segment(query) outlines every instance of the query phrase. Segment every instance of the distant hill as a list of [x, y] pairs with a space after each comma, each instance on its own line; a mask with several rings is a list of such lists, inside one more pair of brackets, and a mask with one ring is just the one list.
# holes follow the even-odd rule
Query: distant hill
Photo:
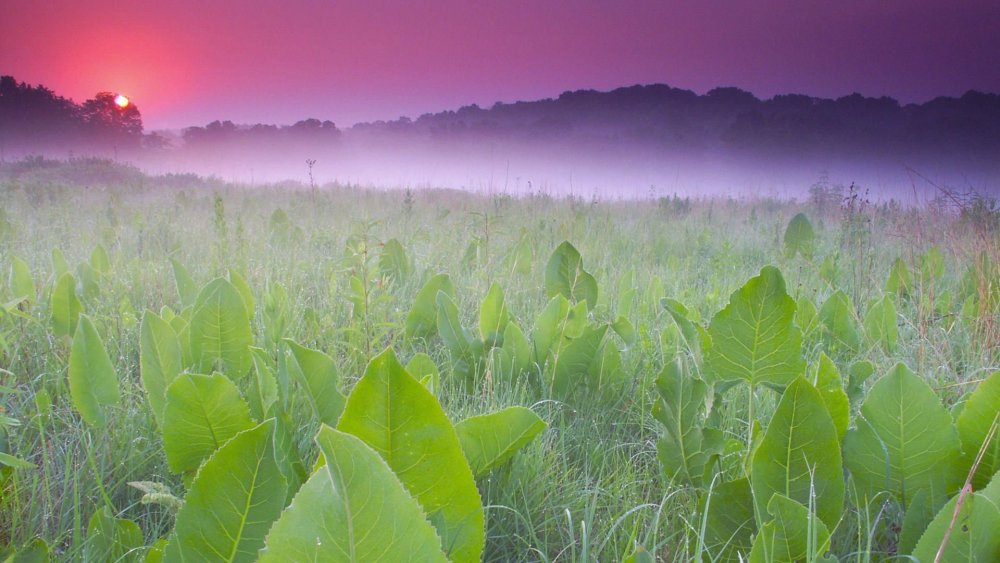
[[557, 98], [526, 102], [498, 103], [487, 109], [472, 105], [453, 111], [425, 114], [416, 119], [402, 118], [394, 121], [357, 124], [347, 133], [417, 133], [444, 139], [476, 137], [503, 139], [596, 141], [601, 143], [623, 141], [657, 146], [683, 148], [725, 147], [740, 150], [789, 153], [826, 152], [892, 155], [933, 152], [969, 155], [997, 156], [1000, 145], [1000, 95], [971, 91], [958, 98], [940, 97], [925, 103], [902, 105], [891, 97], [869, 98], [856, 93], [836, 99], [817, 98], [799, 94], [779, 95], [763, 101], [747, 91], [732, 87], [715, 88], [703, 95], [662, 84], [628, 86], [605, 92], [590, 90], [567, 91]]

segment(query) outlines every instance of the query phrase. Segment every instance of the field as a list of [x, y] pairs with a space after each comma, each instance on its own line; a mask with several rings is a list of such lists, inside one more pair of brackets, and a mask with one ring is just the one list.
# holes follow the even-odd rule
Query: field
[[0, 558], [107, 561], [385, 560], [520, 561], [878, 561], [909, 553], [921, 561], [1000, 561], [1000, 443], [996, 430], [1000, 399], [1000, 240], [995, 202], [947, 193], [916, 208], [820, 182], [805, 201], [659, 198], [632, 201], [471, 194], [441, 190], [384, 190], [291, 184], [248, 187], [186, 175], [151, 177], [107, 161], [34, 161], [0, 168]]

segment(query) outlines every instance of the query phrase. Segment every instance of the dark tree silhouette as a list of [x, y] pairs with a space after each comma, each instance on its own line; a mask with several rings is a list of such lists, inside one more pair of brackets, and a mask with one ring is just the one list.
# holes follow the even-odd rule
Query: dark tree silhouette
[[101, 136], [117, 142], [129, 142], [138, 143], [141, 139], [143, 128], [140, 111], [130, 100], [123, 108], [115, 102], [116, 95], [110, 92], [100, 92], [93, 98], [85, 101], [81, 107], [81, 115], [87, 127], [97, 134]]

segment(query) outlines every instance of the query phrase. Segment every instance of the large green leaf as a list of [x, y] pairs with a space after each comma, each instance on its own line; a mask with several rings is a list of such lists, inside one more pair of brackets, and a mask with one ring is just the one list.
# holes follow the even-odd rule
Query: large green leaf
[[563, 241], [553, 252], [546, 266], [545, 275], [545, 287], [547, 296], [551, 298], [557, 295], [561, 295], [567, 299], [576, 302], [586, 301], [590, 310], [596, 305], [598, 298], [598, 287], [595, 278], [583, 268], [583, 261], [577, 249], [567, 241]]
[[178, 260], [170, 257], [170, 262], [173, 270], [175, 286], [183, 308], [193, 306], [196, 302], [198, 296], [199, 290], [197, 285], [188, 271]]
[[87, 424], [97, 427], [102, 427], [107, 423], [109, 407], [120, 405], [119, 383], [117, 375], [98, 332], [92, 321], [85, 315], [81, 315], [73, 340], [70, 355], [68, 372], [70, 392], [73, 403]]
[[888, 353], [894, 352], [898, 338], [898, 330], [895, 305], [888, 294], [870, 308], [864, 319], [864, 326], [868, 337], [873, 343], [877, 343]]
[[580, 336], [569, 341], [555, 356], [550, 383], [550, 393], [557, 397], [567, 397], [574, 391], [588, 386], [595, 362], [600, 361], [602, 346], [608, 326], [588, 327]]
[[[968, 459], [974, 459], [984, 444], [991, 428], [1000, 411], [1000, 371], [997, 371], [980, 383], [966, 401], [963, 409], [957, 420], [957, 428], [964, 452]], [[986, 445], [982, 459], [973, 481], [975, 488], [981, 488], [991, 476], [1000, 470], [1000, 431], [997, 431]]]
[[709, 328], [712, 344], [706, 359], [707, 373], [716, 381], [745, 380], [753, 386], [762, 383], [786, 385], [804, 372], [804, 361], [802, 357], [801, 335], [794, 323], [795, 301], [786, 293], [784, 281], [779, 269], [767, 265], [753, 278], [731, 295], [729, 304], [712, 318]]
[[78, 322], [79, 317], [82, 311], [82, 306], [76, 294], [76, 279], [69, 273], [64, 273], [58, 279], [52, 291], [50, 305], [52, 331], [57, 336], [72, 336]]
[[795, 500], [776, 493], [767, 504], [768, 513], [772, 516], [771, 520], [763, 525], [755, 540], [749, 559], [750, 563], [795, 563], [801, 561], [817, 561], [830, 548], [830, 532], [825, 523], [814, 514], [804, 505]]
[[501, 345], [503, 333], [510, 320], [509, 314], [505, 303], [503, 291], [498, 284], [494, 283], [490, 287], [480, 307], [479, 325], [480, 337], [488, 346]]
[[285, 482], [275, 461], [272, 436], [274, 422], [270, 420], [237, 434], [209, 458], [198, 472], [185, 499], [184, 505], [177, 514], [174, 532], [166, 548], [165, 562], [251, 562], [257, 560], [257, 553], [264, 545], [264, 540], [272, 524], [280, 516], [285, 500]]
[[15, 256], [11, 262], [8, 280], [8, 285], [14, 298], [24, 299], [33, 303], [37, 298], [36, 289], [30, 268], [26, 262], [20, 258]]
[[861, 492], [872, 498], [883, 490], [894, 494], [905, 506], [918, 491], [926, 490], [931, 500], [955, 493], [963, 478], [959, 439], [950, 415], [928, 384], [902, 364], [898, 364], [871, 388], [861, 408], [861, 416], [857, 418], [857, 427], [848, 432], [844, 442], [845, 462]]
[[484, 545], [484, 518], [482, 505], [473, 476], [462, 450], [457, 434], [436, 398], [405, 371], [390, 348], [372, 360], [350, 395], [338, 428], [360, 438], [382, 456], [406, 488], [417, 500], [427, 513], [442, 539], [442, 546], [452, 561], [479, 561]]
[[223, 278], [217, 278], [205, 286], [199, 293], [191, 320], [189, 334], [192, 357], [200, 371], [208, 372], [219, 369], [235, 380], [243, 376], [249, 371], [252, 360], [249, 348], [252, 344], [251, 326], [243, 297], [231, 283]]
[[455, 428], [463, 451], [475, 478], [480, 478], [508, 460], [520, 449], [529, 443], [546, 428], [545, 422], [529, 409], [524, 407], [514, 406], [488, 414], [469, 417], [456, 424]]
[[818, 317], [824, 328], [824, 335], [828, 349], [832, 352], [845, 352], [852, 353], [857, 351], [860, 347], [860, 338], [853, 307], [849, 297], [842, 291], [838, 291], [829, 297], [820, 309]]
[[890, 274], [887, 279], [885, 289], [886, 293], [902, 296], [908, 295], [913, 286], [912, 279], [909, 268], [902, 258], [897, 258], [891, 267]]
[[848, 397], [844, 389], [840, 373], [835, 363], [824, 353], [820, 351], [820, 358], [817, 364], [812, 382], [820, 393], [837, 430], [838, 440], [843, 440], [848, 428], [850, 420], [850, 405]]
[[410, 263], [407, 259], [403, 248], [401, 244], [397, 239], [393, 238], [386, 242], [381, 251], [378, 261], [378, 274], [398, 283], [403, 281], [409, 276], [411, 269]]
[[751, 466], [751, 482], [758, 514], [763, 515], [773, 494], [779, 494], [806, 505], [814, 503], [816, 515], [831, 528], [837, 527], [843, 510], [845, 489], [839, 438], [836, 429], [819, 392], [803, 378], [797, 378], [785, 391], [759, 445], [753, 455]]
[[[912, 554], [918, 562], [934, 562], [939, 551], [943, 562], [962, 561], [994, 562], [1000, 560], [1000, 487], [1000, 478], [994, 477], [990, 486], [980, 492], [969, 494], [963, 499], [957, 515], [955, 509], [961, 495], [957, 495], [941, 508], [919, 540]], [[944, 538], [950, 527], [951, 529], [947, 544], [941, 549]]]
[[283, 563], [289, 561], [318, 561], [364, 563], [409, 561], [446, 562], [439, 538], [420, 507], [377, 453], [356, 437], [324, 426], [316, 438], [326, 463], [310, 477], [271, 529], [260, 558], [261, 563]]
[[799, 253], [807, 259], [811, 259], [815, 246], [815, 240], [816, 236], [811, 223], [808, 218], [804, 213], [798, 213], [792, 218], [787, 227], [783, 238], [785, 255], [790, 258]]
[[482, 343], [467, 333], [461, 324], [457, 307], [452, 299], [444, 291], [440, 291], [437, 296], [437, 325], [439, 333], [452, 358], [454, 372], [464, 378], [468, 379], [475, 373], [476, 367], [482, 359], [483, 351]]
[[183, 369], [180, 343], [176, 334], [170, 324], [148, 309], [143, 316], [140, 331], [140, 376], [148, 397], [149, 403], [157, 423], [162, 427], [166, 396], [166, 390], [170, 384]]
[[753, 535], [756, 531], [752, 490], [747, 478], [720, 483], [711, 490], [711, 496], [707, 493], [699, 499], [699, 512], [703, 514], [705, 519], [705, 534], [703, 539], [706, 549], [713, 555], [724, 561], [739, 561], [740, 554], [746, 560], [752, 546]]
[[688, 310], [681, 302], [668, 298], [662, 298], [659, 303], [668, 312], [677, 328], [684, 346], [693, 356], [697, 365], [701, 364], [703, 352], [711, 347], [710, 337], [704, 328], [690, 320]]
[[437, 274], [430, 279], [418, 293], [405, 321], [404, 338], [408, 340], [415, 338], [429, 338], [437, 334], [438, 330], [437, 323], [437, 298], [438, 292], [443, 292], [453, 300], [455, 299], [455, 290], [448, 274]]
[[653, 407], [653, 414], [668, 431], [657, 443], [658, 457], [668, 479], [701, 487], [707, 468], [722, 451], [725, 436], [717, 430], [703, 427], [706, 408], [706, 399], [710, 390], [704, 381], [685, 374], [679, 362], [675, 361], [666, 364], [657, 378], [656, 385], [659, 396]]
[[168, 388], [163, 427], [163, 445], [169, 467], [174, 472], [194, 471], [202, 462], [234, 435], [250, 428], [254, 425], [249, 413], [249, 408], [241, 397], [234, 383], [222, 375], [217, 373], [212, 375], [184, 374], [177, 376]]
[[144, 544], [142, 531], [136, 523], [130, 520], [116, 518], [107, 506], [94, 513], [89, 521], [87, 531], [87, 541], [84, 551], [84, 561], [95, 561], [136, 562], [140, 560], [141, 548]]
[[304, 390], [309, 404], [317, 420], [322, 423], [332, 426], [336, 424], [343, 410], [346, 399], [339, 390], [339, 373], [333, 360], [323, 352], [304, 347], [291, 340], [285, 339], [289, 352], [288, 371]]

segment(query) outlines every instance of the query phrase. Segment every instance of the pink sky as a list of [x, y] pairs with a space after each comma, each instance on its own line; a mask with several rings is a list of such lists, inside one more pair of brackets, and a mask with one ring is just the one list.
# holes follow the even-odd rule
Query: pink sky
[[147, 128], [178, 127], [227, 118], [239, 123], [269, 122], [288, 123], [308, 117], [334, 120], [339, 125], [456, 108], [465, 104], [537, 99], [580, 88], [610, 89], [630, 84], [660, 82], [701, 92], [722, 85], [740, 86], [763, 98], [792, 91], [831, 98], [856, 92], [871, 96], [890, 95], [907, 102], [963, 93], [970, 88], [1000, 93], [1000, 9], [994, 0], [934, 2], [927, 0], [701, 1], [577, 1], [527, 0], [481, 1], [306, 0], [223, 2], [212, 0], [151, 1], [50, 1], [4, 0], [0, 22], [0, 72], [34, 84], [39, 82], [79, 102], [104, 89], [129, 94], [142, 111]]

